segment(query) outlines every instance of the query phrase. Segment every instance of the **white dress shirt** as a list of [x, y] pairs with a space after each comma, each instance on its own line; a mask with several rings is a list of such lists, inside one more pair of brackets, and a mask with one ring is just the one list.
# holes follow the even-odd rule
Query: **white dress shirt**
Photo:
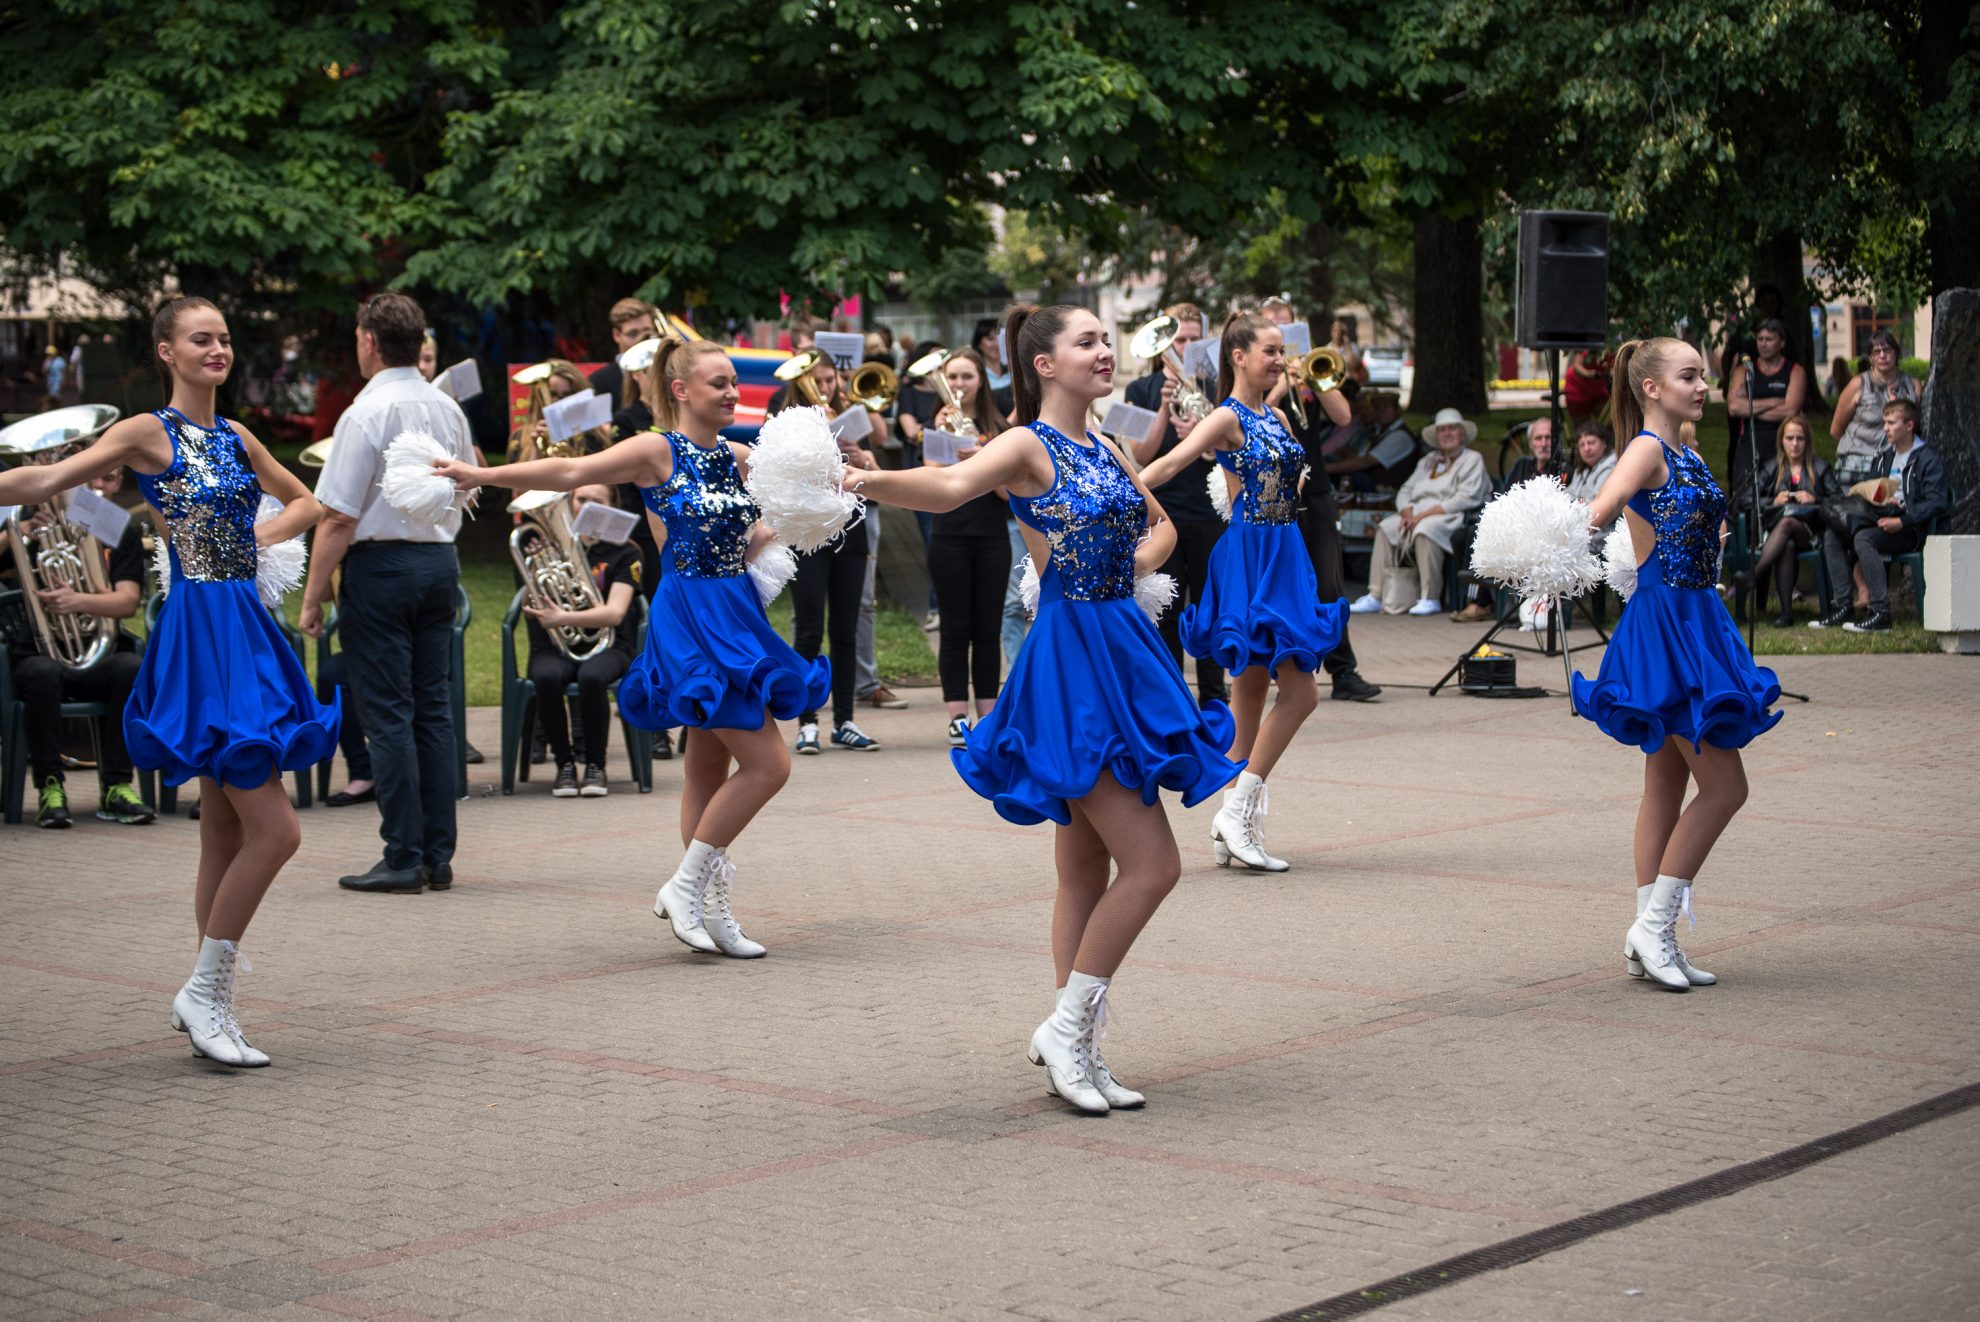
[[462, 523], [459, 509], [451, 509], [438, 524], [422, 525], [407, 519], [384, 499], [381, 489], [385, 449], [403, 432], [410, 430], [429, 433], [459, 461], [474, 462], [470, 429], [459, 405], [424, 379], [415, 367], [384, 368], [370, 379], [335, 425], [333, 444], [314, 493], [323, 506], [357, 521], [353, 542], [392, 540], [428, 543], [452, 543]]

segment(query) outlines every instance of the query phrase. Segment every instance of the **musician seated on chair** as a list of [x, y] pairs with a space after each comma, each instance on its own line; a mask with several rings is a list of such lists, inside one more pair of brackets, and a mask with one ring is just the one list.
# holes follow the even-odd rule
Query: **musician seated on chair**
[[[112, 652], [87, 670], [73, 669], [43, 651], [31, 631], [14, 636], [11, 656], [16, 698], [24, 705], [24, 734], [33, 781], [38, 793], [37, 827], [60, 829], [71, 826], [62, 759], [60, 706], [64, 702], [107, 703], [113, 713], [99, 722], [98, 773], [101, 794], [96, 817], [125, 824], [146, 824], [155, 820], [155, 812], [145, 804], [131, 782], [133, 771], [123, 738], [122, 713], [139, 669], [140, 658], [133, 639], [118, 632]], [[140, 520], [133, 518], [115, 548], [106, 551], [109, 592], [79, 592], [64, 586], [8, 584], [35, 591], [42, 609], [49, 617], [95, 616], [114, 632], [115, 622], [132, 617], [140, 607], [146, 570]], [[111, 498], [122, 486], [122, 469], [92, 480], [91, 488]], [[0, 564], [14, 565], [11, 525], [0, 532]]]
[[[634, 640], [627, 616], [642, 573], [639, 547], [631, 543], [615, 544], [582, 538], [588, 567], [604, 603], [587, 611], [525, 605], [530, 644], [527, 672], [535, 688], [536, 716], [558, 768], [552, 791], [554, 797], [602, 797], [608, 793], [604, 762], [611, 725], [608, 688], [625, 675], [632, 661]], [[614, 630], [612, 644], [582, 661], [573, 660], [553, 641], [550, 631], [562, 627]], [[612, 490], [602, 485], [579, 487], [573, 494], [578, 510], [593, 502], [612, 504]], [[578, 736], [585, 747], [574, 751], [564, 689], [577, 683]], [[580, 784], [576, 764], [579, 753], [586, 767]]]

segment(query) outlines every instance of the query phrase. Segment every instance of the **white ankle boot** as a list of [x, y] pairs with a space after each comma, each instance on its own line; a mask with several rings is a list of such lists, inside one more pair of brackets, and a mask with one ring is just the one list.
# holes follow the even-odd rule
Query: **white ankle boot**
[[1096, 1088], [1092, 1075], [1098, 1020], [1103, 1010], [1109, 980], [1074, 972], [1059, 993], [1055, 1010], [1033, 1033], [1027, 1055], [1032, 1062], [1048, 1070], [1049, 1090], [1083, 1112], [1102, 1115], [1110, 1109], [1107, 1098]]
[[[1676, 955], [1676, 964], [1691, 986], [1708, 986], [1717, 984], [1716, 975], [1692, 965], [1675, 936], [1675, 926], [1673, 923], [1672, 946]], [[1640, 917], [1648, 903], [1653, 887], [1635, 887], [1637, 912]], [[1690, 886], [1687, 882], [1680, 897], [1679, 909], [1687, 918], [1691, 918]], [[1630, 977], [1641, 978], [1646, 976], [1642, 963], [1635, 959], [1626, 959], [1626, 968]]]
[[1641, 912], [1624, 937], [1626, 966], [1638, 963], [1649, 979], [1669, 990], [1688, 991], [1692, 985], [1679, 966], [1675, 935], [1675, 926], [1686, 880], [1660, 874], [1648, 890], [1651, 894], [1641, 900]]
[[1268, 810], [1268, 793], [1265, 780], [1246, 770], [1225, 793], [1223, 805], [1213, 819], [1212, 830], [1213, 855], [1220, 866], [1228, 866], [1233, 859], [1251, 869], [1272, 872], [1289, 871], [1289, 863], [1268, 854], [1263, 845], [1263, 819]]
[[668, 921], [676, 938], [692, 949], [705, 953], [716, 953], [718, 947], [705, 928], [704, 906], [706, 893], [711, 880], [711, 863], [718, 853], [715, 846], [695, 839], [689, 846], [682, 862], [673, 877], [659, 889], [654, 908], [655, 915]]
[[764, 946], [748, 938], [742, 931], [731, 910], [731, 899], [736, 870], [723, 851], [718, 848], [710, 864], [710, 878], [706, 885], [703, 910], [705, 930], [719, 952], [727, 956], [744, 959], [760, 958], [767, 953]]
[[243, 969], [249, 967], [234, 941], [203, 938], [195, 971], [174, 998], [170, 1022], [173, 1029], [186, 1032], [196, 1053], [231, 1066], [252, 1068], [269, 1065], [270, 1058], [250, 1045], [242, 1035], [235, 1018], [234, 1002], [237, 964]]

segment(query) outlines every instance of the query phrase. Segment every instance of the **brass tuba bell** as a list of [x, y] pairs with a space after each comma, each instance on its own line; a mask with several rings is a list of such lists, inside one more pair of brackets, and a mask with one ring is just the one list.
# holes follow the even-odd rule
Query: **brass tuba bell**
[[[6, 523], [25, 608], [40, 651], [71, 671], [88, 670], [115, 647], [116, 622], [91, 614], [52, 614], [42, 606], [39, 593], [60, 587], [85, 594], [111, 591], [102, 543], [66, 518], [70, 493], [64, 493], [43, 504], [19, 508]], [[81, 450], [119, 419], [119, 410], [110, 405], [92, 404], [66, 407], [35, 415], [0, 430], [0, 459], [12, 464], [57, 462]]]

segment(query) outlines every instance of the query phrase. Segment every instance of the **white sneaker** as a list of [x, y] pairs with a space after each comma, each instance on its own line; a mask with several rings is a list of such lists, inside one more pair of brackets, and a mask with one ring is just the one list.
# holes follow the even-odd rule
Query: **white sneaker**
[[1380, 611], [1382, 607], [1381, 599], [1372, 594], [1365, 594], [1349, 604], [1349, 613], [1362, 614], [1375, 613]]
[[799, 755], [818, 755], [821, 751], [818, 728], [815, 723], [800, 724], [795, 750]]
[[1442, 614], [1443, 608], [1440, 599], [1429, 597], [1423, 597], [1407, 610], [1407, 614], [1420, 617]]

